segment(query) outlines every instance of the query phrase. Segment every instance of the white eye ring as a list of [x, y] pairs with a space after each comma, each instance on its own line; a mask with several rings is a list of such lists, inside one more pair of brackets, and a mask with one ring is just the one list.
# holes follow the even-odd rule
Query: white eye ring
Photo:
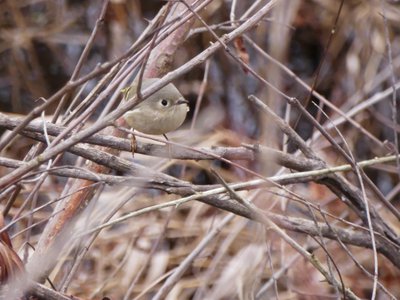
[[167, 107], [169, 103], [170, 102], [166, 99], [162, 99], [160, 103], [161, 103], [162, 106]]

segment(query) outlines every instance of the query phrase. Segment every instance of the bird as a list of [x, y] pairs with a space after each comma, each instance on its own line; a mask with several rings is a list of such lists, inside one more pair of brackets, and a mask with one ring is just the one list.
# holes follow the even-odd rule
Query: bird
[[[128, 125], [132, 128], [142, 133], [156, 135], [164, 135], [169, 132], [173, 131], [180, 127], [183, 123], [189, 110], [188, 102], [181, 94], [174, 84], [170, 83], [165, 86], [144, 100], [132, 109], [126, 112], [123, 117]], [[137, 91], [137, 81], [128, 88], [126, 94], [126, 98], [129, 99], [136, 95]], [[157, 78], [149, 78], [142, 81], [142, 89], [144, 89], [161, 79]]]

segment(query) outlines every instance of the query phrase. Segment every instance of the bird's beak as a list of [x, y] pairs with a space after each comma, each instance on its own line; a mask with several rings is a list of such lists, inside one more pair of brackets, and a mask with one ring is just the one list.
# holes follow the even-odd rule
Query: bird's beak
[[188, 104], [189, 102], [189, 101], [183, 98], [179, 98], [176, 103], [176, 105], [184, 104]]

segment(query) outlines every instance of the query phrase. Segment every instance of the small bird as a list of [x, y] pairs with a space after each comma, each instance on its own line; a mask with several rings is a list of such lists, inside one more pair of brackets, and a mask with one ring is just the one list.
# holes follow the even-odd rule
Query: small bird
[[[189, 110], [188, 102], [173, 84], [170, 83], [140, 103], [130, 111], [126, 112], [123, 116], [128, 125], [134, 129], [146, 134], [160, 135], [164, 135], [169, 132], [173, 131], [180, 127], [184, 121]], [[136, 81], [134, 84], [127, 89], [125, 97], [128, 99], [136, 95], [137, 83]], [[142, 89], [144, 89], [156, 82], [160, 78], [142, 79]]]

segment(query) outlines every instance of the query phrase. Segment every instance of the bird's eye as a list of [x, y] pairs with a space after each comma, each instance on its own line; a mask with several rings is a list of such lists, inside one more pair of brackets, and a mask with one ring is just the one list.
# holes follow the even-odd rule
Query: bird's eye
[[168, 104], [168, 100], [164, 99], [162, 99], [161, 102], [162, 106], [166, 107]]

